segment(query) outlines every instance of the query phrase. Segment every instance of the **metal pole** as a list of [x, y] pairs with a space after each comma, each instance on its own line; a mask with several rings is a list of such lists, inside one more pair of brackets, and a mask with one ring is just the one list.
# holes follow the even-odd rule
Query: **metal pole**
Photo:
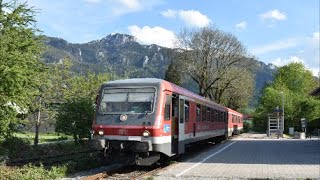
[[281, 92], [282, 96], [282, 136], [283, 138], [284, 128], [284, 92], [283, 91]]

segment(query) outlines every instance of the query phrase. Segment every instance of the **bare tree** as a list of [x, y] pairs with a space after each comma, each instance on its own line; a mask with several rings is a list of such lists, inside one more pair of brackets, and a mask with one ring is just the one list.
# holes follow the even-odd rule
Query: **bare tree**
[[[219, 103], [223, 94], [236, 80], [239, 82], [240, 74], [250, 66], [249, 56], [243, 44], [233, 35], [222, 31], [213, 27], [205, 27], [200, 29], [188, 30], [184, 29], [178, 37], [177, 48], [182, 52], [179, 57], [180, 63], [184, 65], [183, 69], [197, 84], [199, 88], [199, 94], [203, 96], [211, 98]], [[230, 71], [234, 71], [236, 69], [238, 70], [230, 74]]]
[[254, 79], [252, 73], [246, 70], [240, 69], [242, 68], [232, 67], [221, 80], [219, 80], [218, 84], [213, 88], [211, 90], [209, 94], [211, 98], [215, 99], [216, 101], [217, 102], [236, 110], [239, 108], [243, 107], [247, 107], [249, 101], [252, 97], [254, 89]]

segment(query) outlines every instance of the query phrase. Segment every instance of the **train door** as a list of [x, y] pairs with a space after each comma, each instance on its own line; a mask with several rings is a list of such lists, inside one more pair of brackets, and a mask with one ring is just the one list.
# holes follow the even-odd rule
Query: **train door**
[[172, 140], [171, 149], [172, 154], [178, 154], [179, 136], [179, 96], [176, 94], [172, 94], [172, 119], [171, 123], [172, 131], [172, 137], [171, 142]]
[[179, 140], [178, 148], [178, 152], [179, 154], [184, 153], [185, 149], [185, 141], [184, 143], [185, 137], [185, 112], [184, 108], [185, 100], [182, 96], [179, 96], [179, 129], [178, 142]]

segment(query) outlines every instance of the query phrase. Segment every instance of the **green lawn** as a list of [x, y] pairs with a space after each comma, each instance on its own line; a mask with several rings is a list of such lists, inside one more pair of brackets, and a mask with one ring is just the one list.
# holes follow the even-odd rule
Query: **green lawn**
[[[71, 136], [60, 133], [39, 133], [39, 141], [40, 143], [56, 141], [63, 140], [72, 139], [72, 137]], [[13, 134], [15, 135], [13, 136], [18, 137], [27, 140], [31, 143], [33, 143], [35, 134], [34, 132], [18, 132]]]

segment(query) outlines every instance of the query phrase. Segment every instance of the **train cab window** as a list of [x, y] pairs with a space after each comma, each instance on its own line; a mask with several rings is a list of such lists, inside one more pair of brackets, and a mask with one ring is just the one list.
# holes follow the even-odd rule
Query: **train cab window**
[[206, 106], [202, 105], [202, 121], [206, 121]]
[[200, 106], [201, 108], [200, 104], [197, 104], [196, 107], [196, 121], [200, 121], [201, 119], [201, 114], [200, 116], [201, 112], [201, 110]]
[[151, 114], [154, 110], [155, 95], [156, 89], [154, 88], [105, 88], [103, 92], [100, 102], [99, 109], [99, 114], [143, 114], [147, 112]]
[[189, 101], [185, 101], [184, 107], [185, 115], [185, 122], [188, 122], [189, 120]]

